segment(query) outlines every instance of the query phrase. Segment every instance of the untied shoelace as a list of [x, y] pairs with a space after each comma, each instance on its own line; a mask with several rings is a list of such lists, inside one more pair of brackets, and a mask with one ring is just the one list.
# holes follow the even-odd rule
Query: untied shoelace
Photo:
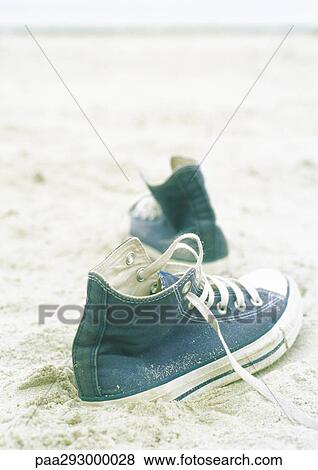
[[[176, 250], [184, 249], [192, 254], [196, 260], [195, 267], [198, 279], [198, 285], [201, 289], [201, 294], [197, 295], [192, 292], [187, 292], [186, 297], [191, 307], [195, 307], [214, 330], [219, 337], [231, 366], [238, 375], [242, 379], [255, 389], [264, 397], [273, 403], [280, 406], [286, 415], [293, 423], [297, 422], [309, 428], [318, 430], [318, 420], [311, 417], [287, 400], [278, 392], [271, 389], [262, 381], [255, 377], [240, 365], [231, 352], [223, 336], [217, 319], [211, 310], [213, 304], [215, 299], [215, 294], [212, 286], [216, 287], [220, 295], [220, 301], [217, 305], [218, 313], [225, 314], [229, 300], [229, 288], [231, 288], [236, 298], [235, 305], [239, 310], [245, 310], [245, 295], [241, 288], [243, 287], [249, 296], [252, 303], [257, 306], [262, 305], [262, 300], [259, 295], [257, 289], [250, 285], [245, 281], [240, 281], [233, 279], [224, 278], [219, 276], [209, 276], [204, 273], [202, 268], [203, 256], [203, 248], [200, 238], [194, 234], [183, 234], [177, 238], [163, 254], [149, 265], [139, 270], [137, 275], [141, 281], [158, 271], [164, 266], [168, 264]], [[196, 242], [198, 249], [198, 253], [183, 240], [192, 240]], [[183, 265], [189, 269], [191, 265]]]

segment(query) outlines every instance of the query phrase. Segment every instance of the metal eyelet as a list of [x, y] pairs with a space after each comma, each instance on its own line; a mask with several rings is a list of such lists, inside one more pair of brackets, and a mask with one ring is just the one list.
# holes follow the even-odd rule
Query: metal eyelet
[[221, 304], [223, 303], [219, 302], [218, 302], [216, 306], [219, 313], [223, 315], [227, 312], [227, 307]]
[[156, 281], [152, 283], [150, 287], [150, 292], [151, 294], [155, 294], [157, 292], [158, 288], [158, 282]]
[[142, 276], [143, 271], [144, 273], [145, 268], [141, 267], [143, 268], [139, 268], [136, 274], [136, 278], [138, 282], [142, 282], [146, 279]]
[[135, 259], [135, 254], [134, 252], [130, 252], [126, 257], [126, 265], [128, 265], [128, 266], [133, 264]]
[[251, 300], [250, 300], [253, 305], [259, 307], [263, 305], [263, 301], [259, 296], [259, 298], [255, 300], [251, 298]]
[[182, 289], [182, 294], [184, 295], [188, 294], [191, 289], [191, 281], [187, 281], [184, 285]]
[[188, 311], [189, 310], [191, 310], [195, 307], [194, 306], [190, 301], [187, 306]]
[[246, 305], [245, 303], [241, 305], [238, 305], [237, 301], [235, 301], [234, 304], [235, 308], [240, 311], [242, 312], [246, 310]]

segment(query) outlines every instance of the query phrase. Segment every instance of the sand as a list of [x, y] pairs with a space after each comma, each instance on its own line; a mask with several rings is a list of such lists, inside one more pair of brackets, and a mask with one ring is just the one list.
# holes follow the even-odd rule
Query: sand
[[[234, 448], [317, 449], [318, 433], [290, 423], [278, 408], [267, 402], [242, 382], [205, 393], [186, 402], [113, 405], [100, 409], [88, 408], [78, 401], [73, 382], [71, 348], [76, 326], [62, 324], [54, 317], [44, 325], [38, 325], [38, 305], [43, 304], [84, 304], [87, 271], [120, 241], [124, 229], [122, 216], [136, 196], [145, 190], [138, 171], [154, 169], [160, 174], [172, 153], [201, 158], [280, 41], [283, 34], [157, 34], [67, 35], [37, 34], [38, 40], [118, 160], [129, 180], [124, 177], [79, 111], [30, 37], [23, 33], [19, 35], [1, 34], [0, 39], [1, 75], [0, 156], [1, 160], [0, 251], [1, 296], [0, 403], [1, 426], [0, 447], [5, 448]], [[304, 326], [292, 350], [260, 376], [270, 386], [274, 386], [302, 409], [317, 417], [318, 366], [317, 257], [318, 224], [317, 219], [318, 169], [317, 148], [318, 72], [316, 35], [301, 35], [294, 31], [202, 166], [214, 206], [231, 247], [231, 273], [237, 276], [257, 267], [278, 267], [293, 276], [299, 284], [304, 298]]]

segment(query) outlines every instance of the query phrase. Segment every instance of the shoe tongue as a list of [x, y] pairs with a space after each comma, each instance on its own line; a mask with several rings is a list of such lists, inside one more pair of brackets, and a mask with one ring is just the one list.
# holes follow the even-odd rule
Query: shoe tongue
[[159, 273], [159, 277], [161, 286], [161, 290], [163, 290], [169, 287], [179, 280], [177, 279], [180, 279], [176, 276], [168, 272], [164, 271], [160, 271]]
[[173, 155], [170, 160], [170, 164], [172, 172], [174, 172], [181, 168], [185, 166], [192, 165], [197, 165], [197, 161], [191, 158], [184, 157], [177, 155]]

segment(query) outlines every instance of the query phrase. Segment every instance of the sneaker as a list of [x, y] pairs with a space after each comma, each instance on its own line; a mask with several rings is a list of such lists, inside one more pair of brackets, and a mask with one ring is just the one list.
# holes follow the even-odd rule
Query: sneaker
[[[227, 267], [228, 246], [222, 230], [216, 223], [216, 218], [206, 190], [202, 173], [195, 160], [174, 156], [171, 160], [172, 175], [161, 184], [156, 185], [147, 183], [150, 193], [139, 199], [132, 207], [129, 212], [129, 235], [138, 237], [142, 241], [150, 256], [155, 259], [166, 250], [175, 238], [182, 234], [191, 232], [199, 235], [204, 247], [204, 266], [207, 273], [213, 272], [222, 273]], [[180, 250], [175, 256], [179, 261], [191, 262], [188, 252]]]
[[[87, 303], [73, 345], [73, 363], [79, 397], [86, 402], [122, 402], [159, 399], [180, 400], [212, 387], [222, 386], [242, 378], [269, 400], [279, 405], [288, 417], [311, 426], [317, 426], [316, 422], [289, 403], [278, 393], [271, 390], [260, 380], [250, 375], [272, 364], [292, 346], [299, 332], [302, 322], [301, 299], [299, 291], [294, 281], [275, 270], [259, 270], [236, 280], [206, 275], [202, 269], [203, 251], [200, 240], [194, 233], [179, 236], [157, 260], [151, 261], [139, 239], [129, 238], [89, 273]], [[196, 264], [184, 270], [184, 265], [170, 260], [178, 249], [186, 250], [196, 257]], [[189, 241], [197, 244], [199, 250], [194, 250]]]

